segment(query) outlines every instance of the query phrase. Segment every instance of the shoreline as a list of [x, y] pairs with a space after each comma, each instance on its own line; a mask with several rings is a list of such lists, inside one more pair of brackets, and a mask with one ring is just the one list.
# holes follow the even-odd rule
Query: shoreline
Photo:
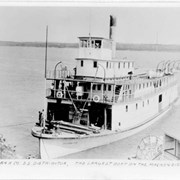
[[[116, 49], [119, 50], [123, 50], [140, 51], [155, 51], [159, 52], [163, 51], [170, 52], [175, 52], [180, 51], [180, 45], [170, 44], [139, 44], [131, 43], [133, 44], [127, 43], [116, 43]], [[24, 42], [6, 41], [0, 41], [0, 46], [7, 46], [24, 47], [32, 47], [45, 48], [46, 45], [45, 42]], [[49, 42], [48, 45], [49, 48], [78, 48], [78, 43], [65, 43]]]

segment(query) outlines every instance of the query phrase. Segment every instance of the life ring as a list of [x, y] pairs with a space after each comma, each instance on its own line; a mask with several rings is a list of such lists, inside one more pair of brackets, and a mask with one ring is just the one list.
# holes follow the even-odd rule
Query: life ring
[[98, 102], [100, 101], [100, 97], [97, 95], [96, 94], [93, 98], [93, 101], [97, 103]]
[[62, 98], [63, 96], [63, 95], [62, 91], [58, 91], [56, 94], [57, 98]]

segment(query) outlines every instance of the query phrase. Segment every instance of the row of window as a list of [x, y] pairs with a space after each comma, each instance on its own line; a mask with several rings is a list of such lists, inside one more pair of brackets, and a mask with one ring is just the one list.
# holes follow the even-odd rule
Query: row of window
[[[104, 84], [103, 87], [100, 83], [99, 85], [94, 84], [92, 88], [94, 90], [102, 90], [102, 86], [105, 92], [106, 90], [111, 91], [112, 87], [112, 85], [108, 85]], [[141, 89], [141, 86], [143, 88], [148, 87], [150, 87], [154, 84], [152, 83], [157, 83], [155, 82], [149, 82], [145, 83], [137, 85], [136, 89], [137, 88]], [[124, 85], [123, 89], [126, 90], [130, 89], [130, 85]], [[159, 83], [159, 86], [161, 86], [161, 83]]]
[[[96, 68], [97, 68], [97, 61], [93, 61], [93, 67]], [[85, 66], [84, 65], [84, 61], [82, 59], [81, 61], [81, 67]]]
[[[92, 88], [94, 90], [100, 90], [98, 91], [102, 90], [102, 85], [100, 84], [96, 85], [95, 83]], [[104, 84], [103, 89], [104, 91], [109, 90], [107, 91], [111, 91], [112, 87], [112, 85], [108, 85]]]
[[[145, 106], [145, 102], [143, 100], [142, 105], [143, 108]], [[128, 112], [128, 105], [126, 105], [125, 110], [126, 108], [126, 112]], [[138, 110], [138, 103], [136, 103], [136, 110]], [[146, 103], [147, 103], [148, 106], [149, 104], [149, 98]]]
[[112, 48], [112, 43], [109, 41], [105, 40], [101, 41], [103, 40], [95, 40], [90, 38], [87, 40], [81, 40], [80, 43], [80, 47], [87, 48], [101, 48], [102, 46], [102, 42], [103, 44], [103, 48], [110, 49]]
[[[160, 80], [152, 82], [153, 81], [139, 84], [136, 84], [135, 87], [137, 89], [142, 89], [154, 86], [154, 87], [158, 87], [162, 86], [162, 85], [165, 81], [165, 79], [161, 80]], [[124, 85], [124, 88], [122, 89], [129, 89], [130, 87], [130, 85]]]
[[97, 48], [101, 48], [102, 43], [101, 40], [92, 40], [88, 39], [90, 40], [84, 40], [80, 41], [80, 47], [88, 47]]
[[[119, 70], [121, 68], [126, 68], [126, 64], [128, 64], [128, 68], [133, 67], [133, 63], [129, 62], [128, 63], [126, 62], [121, 63], [123, 62], [119, 62], [118, 65]], [[108, 62], [106, 62], [106, 67], [107, 69], [110, 68], [108, 69], [114, 68], [114, 63]], [[93, 61], [93, 67], [96, 68], [97, 68], [97, 61]], [[81, 63], [81, 67], [85, 66], [84, 65], [84, 61], [82, 59], [80, 65]], [[124, 66], [121, 65], [122, 63], [123, 65]]]
[[125, 68], [126, 68], [126, 65], [128, 69], [132, 67], [133, 67], [133, 62], [118, 62], [116, 63], [106, 62], [106, 68], [114, 68], [114, 65], [117, 64], [118, 66], [117, 65], [118, 69]]

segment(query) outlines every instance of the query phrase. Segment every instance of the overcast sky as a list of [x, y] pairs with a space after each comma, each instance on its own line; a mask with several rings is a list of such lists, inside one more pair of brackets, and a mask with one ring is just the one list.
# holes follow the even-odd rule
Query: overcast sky
[[171, 7], [154, 8], [146, 7], [121, 7], [117, 8], [91, 7], [52, 7], [0, 7], [0, 41], [45, 41], [45, 34], [46, 24], [49, 28], [49, 41], [54, 42], [77, 42], [77, 36], [87, 36], [90, 32], [92, 36], [99, 36], [108, 38], [109, 28], [109, 15], [113, 15], [117, 17], [117, 42], [124, 43], [150, 43], [171, 44], [180, 44], [180, 7], [175, 8]]

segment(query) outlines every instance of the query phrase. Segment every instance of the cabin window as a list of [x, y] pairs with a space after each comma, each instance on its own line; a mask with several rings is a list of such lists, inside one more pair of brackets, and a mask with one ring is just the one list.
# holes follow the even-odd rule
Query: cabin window
[[104, 91], [106, 91], [106, 84], [104, 84]]
[[125, 69], [125, 63], [124, 61], [123, 66]]
[[141, 89], [141, 84], [139, 84], [139, 89]]
[[120, 70], [120, 63], [119, 61], [118, 67]]
[[159, 97], [159, 103], [163, 102], [162, 101], [162, 94], [160, 94]]
[[131, 95], [131, 90], [129, 90], [129, 95]]
[[109, 63], [109, 68], [111, 68], [111, 63]]
[[93, 63], [93, 67], [96, 68], [97, 68], [97, 61], [94, 61]]
[[128, 105], [126, 105], [126, 112], [128, 112]]
[[142, 105], [144, 108], [144, 102], [143, 100]]
[[160, 79], [159, 84], [161, 87], [161, 81]]
[[150, 83], [147, 83], [147, 88], [149, 84]]
[[106, 62], [106, 68], [108, 68], [108, 62]]
[[96, 86], [97, 85], [93, 84], [92, 89], [95, 90], [96, 90]]
[[101, 90], [101, 84], [98, 84], [97, 88], [99, 89], [97, 90]]
[[136, 102], [136, 111], [138, 108], [138, 104]]
[[149, 98], [147, 101], [147, 104], [149, 104]]
[[145, 84], [143, 82], [143, 88], [145, 88]]
[[128, 62], [128, 68], [130, 68], [130, 62]]
[[108, 85], [108, 90], [111, 91], [111, 85]]
[[83, 67], [84, 63], [82, 59], [81, 62], [81, 67]]

